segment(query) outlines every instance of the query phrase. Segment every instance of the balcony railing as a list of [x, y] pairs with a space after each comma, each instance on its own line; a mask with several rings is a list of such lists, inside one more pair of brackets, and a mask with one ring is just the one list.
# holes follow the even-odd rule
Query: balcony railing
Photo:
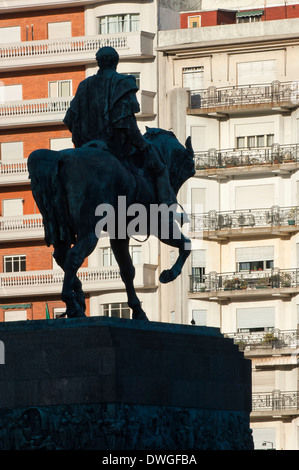
[[198, 170], [202, 170], [212, 168], [221, 168], [238, 167], [260, 165], [271, 164], [294, 163], [299, 163], [299, 144], [280, 145], [278, 144], [274, 144], [270, 147], [263, 147], [251, 149], [228, 149], [222, 150], [210, 149], [207, 151], [199, 152], [195, 152], [195, 168]]
[[69, 107], [72, 97], [68, 97], [64, 98], [55, 98], [28, 100], [7, 102], [5, 103], [0, 103], [0, 118], [14, 117], [18, 116], [19, 117], [44, 114], [65, 113]]
[[248, 291], [258, 289], [264, 289], [262, 290], [281, 288], [299, 288], [299, 269], [285, 269], [273, 268], [273, 269], [262, 271], [244, 271], [228, 273], [222, 273], [212, 272], [206, 275], [189, 275], [190, 283], [189, 290], [193, 293], [206, 292], [240, 291]]
[[294, 348], [298, 348], [299, 344], [299, 330], [288, 330], [282, 331], [278, 329], [273, 329], [270, 331], [248, 332], [249, 333], [241, 332], [225, 334], [225, 336], [233, 339], [235, 344], [238, 344], [240, 350], [269, 349]]
[[246, 228], [271, 227], [291, 227], [299, 224], [299, 206], [292, 206], [282, 208], [278, 206], [273, 206], [269, 209], [255, 209], [228, 211], [218, 212], [213, 210], [202, 214], [191, 214], [191, 231], [196, 232], [240, 229]]
[[261, 411], [292, 410], [298, 410], [299, 399], [299, 395], [298, 391], [288, 392], [289, 391], [283, 392], [279, 390], [274, 390], [273, 392], [257, 393], [252, 393], [252, 411]]
[[49, 61], [57, 63], [82, 64], [95, 61], [95, 53], [101, 47], [106, 46], [110, 46], [114, 48], [118, 51], [120, 58], [133, 57], [153, 57], [153, 42], [154, 34], [143, 31], [135, 31], [131, 32], [119, 33], [112, 34], [76, 37], [56, 39], [30, 41], [4, 44], [0, 44], [0, 53], [1, 67], [4, 69], [16, 68], [22, 66], [30, 67], [45, 63], [46, 65]]
[[[41, 214], [35, 214], [31, 215], [17, 216], [12, 216], [0, 217], [0, 232], [9, 232], [17, 230], [23, 231], [35, 229], [43, 229], [43, 220]], [[12, 236], [10, 233], [10, 237]]]
[[287, 82], [273, 81], [272, 83], [264, 84], [254, 84], [250, 85], [234, 86], [219, 88], [212, 86], [207, 89], [189, 91], [189, 101], [188, 105], [190, 110], [209, 110], [216, 109], [224, 110], [235, 109], [245, 107], [256, 107], [262, 105], [268, 105], [277, 109], [282, 105], [290, 107], [294, 107], [298, 105], [299, 93], [299, 84], [296, 82]]

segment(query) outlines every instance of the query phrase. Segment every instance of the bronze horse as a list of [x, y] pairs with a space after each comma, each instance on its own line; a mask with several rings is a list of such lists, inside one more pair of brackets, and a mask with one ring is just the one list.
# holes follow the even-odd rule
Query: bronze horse
[[[138, 158], [133, 158], [131, 163], [119, 161], [102, 142], [91, 142], [86, 146], [58, 151], [43, 149], [32, 152], [28, 158], [28, 166], [33, 196], [43, 217], [46, 244], [54, 247], [54, 258], [64, 272], [64, 278], [61, 297], [67, 307], [66, 314], [69, 318], [85, 316], [85, 300], [80, 281], [77, 276], [77, 272], [85, 260], [94, 250], [98, 242], [97, 223], [105, 221], [104, 214], [98, 215], [98, 207], [114, 207], [116, 224], [123, 223], [128, 225], [128, 217], [118, 213], [118, 197], [125, 196], [127, 208], [137, 203], [142, 204], [149, 215], [151, 204], [157, 204], [154, 182], [142, 165], [138, 165]], [[190, 137], [185, 142], [186, 147], [180, 144], [173, 133], [159, 129], [148, 129], [145, 135], [151, 142], [168, 168], [171, 185], [176, 194], [184, 182], [194, 174], [194, 157]], [[112, 249], [120, 269], [120, 274], [126, 288], [129, 306], [132, 310], [132, 319], [148, 319], [142, 308], [134, 288], [135, 270], [129, 252], [129, 236], [112, 236], [107, 222], [102, 228], [109, 235]], [[174, 280], [181, 272], [183, 266], [190, 253], [190, 241], [182, 232], [180, 226], [169, 217], [167, 222], [169, 229], [167, 238], [161, 236], [163, 222], [160, 221], [157, 236], [163, 243], [179, 249], [178, 258], [171, 268], [162, 272], [160, 276], [160, 282], [166, 283]], [[151, 235], [151, 227], [148, 223], [147, 236]], [[115, 232], [119, 233], [117, 226]]]

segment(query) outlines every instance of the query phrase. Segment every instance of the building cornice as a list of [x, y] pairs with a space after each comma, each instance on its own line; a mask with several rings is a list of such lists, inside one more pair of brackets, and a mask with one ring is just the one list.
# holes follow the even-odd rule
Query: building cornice
[[268, 22], [271, 26], [259, 23], [254, 23], [248, 24], [243, 30], [244, 24], [227, 25], [201, 28], [184, 29], [168, 31], [160, 31], [158, 34], [158, 45], [157, 50], [166, 54], [175, 55], [179, 57], [184, 56], [207, 54], [217, 51], [224, 52], [242, 51], [246, 52], [272, 48], [284, 48], [289, 45], [299, 44], [299, 19], [293, 19], [291, 20], [281, 20]]
[[[69, 7], [82, 6], [94, 4], [96, 0], [30, 0], [0, 0], [0, 15], [13, 12], [26, 11], [43, 10], [56, 8], [54, 9]], [[97, 0], [97, 3], [103, 3], [105, 0]]]

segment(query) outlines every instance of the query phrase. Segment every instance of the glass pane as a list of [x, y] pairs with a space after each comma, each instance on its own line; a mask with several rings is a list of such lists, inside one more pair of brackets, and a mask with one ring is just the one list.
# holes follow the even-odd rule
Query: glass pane
[[138, 31], [139, 29], [139, 14], [133, 14], [135, 15], [131, 15], [131, 31]]
[[104, 316], [109, 316], [109, 304], [104, 304], [102, 307], [102, 312]]
[[267, 146], [269, 146], [273, 145], [274, 141], [274, 134], [270, 134], [268, 135], [267, 136]]
[[111, 317], [115, 317], [120, 318], [120, 304], [111, 304]]
[[60, 83], [60, 96], [63, 97], [69, 97], [71, 95], [70, 90], [70, 81], [64, 81]]
[[50, 98], [54, 98], [58, 97], [58, 82], [49, 82], [49, 96]]
[[24, 255], [22, 258], [21, 256], [20, 267], [20, 271], [26, 271], [26, 259]]
[[109, 34], [113, 34], [119, 32], [118, 29], [118, 17], [116, 16], [109, 16], [111, 17], [107, 17], [107, 33]]
[[257, 137], [257, 147], [262, 147], [266, 144], [265, 143], [264, 135], [260, 136], [259, 134]]
[[245, 137], [238, 137], [237, 140], [237, 148], [245, 148]]
[[103, 18], [99, 18], [99, 34], [107, 34], [107, 18], [105, 17]]
[[248, 144], [248, 148], [249, 148], [255, 147], [255, 136], [248, 136], [248, 141], [247, 139]]
[[5, 258], [4, 263], [4, 271], [8, 273], [11, 272], [12, 272], [12, 258]]

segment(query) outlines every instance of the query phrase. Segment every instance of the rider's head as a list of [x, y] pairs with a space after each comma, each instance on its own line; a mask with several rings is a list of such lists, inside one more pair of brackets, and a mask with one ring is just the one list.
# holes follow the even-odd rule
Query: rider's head
[[119, 56], [117, 52], [114, 48], [107, 46], [100, 48], [96, 54], [96, 58], [98, 65], [101, 69], [116, 69], [119, 61]]

